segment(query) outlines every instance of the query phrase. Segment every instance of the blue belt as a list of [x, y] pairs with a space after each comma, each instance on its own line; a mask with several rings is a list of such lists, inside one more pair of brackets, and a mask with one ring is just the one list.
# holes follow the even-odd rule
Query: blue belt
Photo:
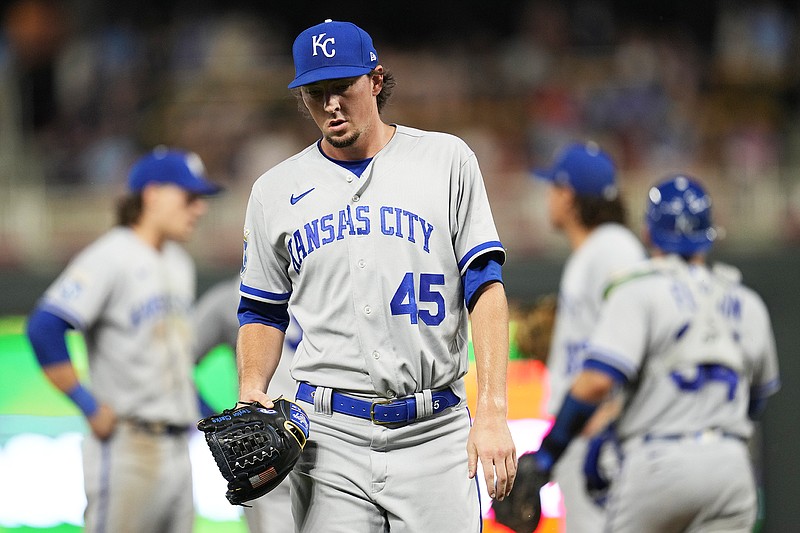
[[[417, 413], [416, 398], [412, 396], [400, 399], [387, 399], [367, 400], [332, 391], [331, 396], [331, 410], [336, 413], [345, 414], [368, 420], [380, 425], [390, 425], [410, 423], [418, 419]], [[432, 412], [429, 416], [435, 415], [460, 403], [460, 398], [448, 388], [431, 393], [432, 405]], [[314, 395], [317, 387], [300, 382], [295, 399], [314, 404]]]

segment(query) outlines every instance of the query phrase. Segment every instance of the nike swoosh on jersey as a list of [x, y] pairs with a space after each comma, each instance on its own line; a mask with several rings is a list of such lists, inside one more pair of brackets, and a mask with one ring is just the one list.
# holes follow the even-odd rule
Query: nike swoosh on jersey
[[313, 191], [316, 188], [312, 188], [296, 196], [293, 193], [290, 199], [290, 204], [294, 205], [304, 197]]

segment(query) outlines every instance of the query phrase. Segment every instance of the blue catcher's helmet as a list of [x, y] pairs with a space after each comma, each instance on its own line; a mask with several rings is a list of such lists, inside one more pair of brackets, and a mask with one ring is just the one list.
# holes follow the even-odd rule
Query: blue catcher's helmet
[[712, 226], [711, 209], [711, 198], [698, 182], [686, 175], [673, 175], [650, 189], [645, 217], [650, 236], [654, 245], [665, 252], [688, 256], [708, 251], [717, 237], [717, 230]]

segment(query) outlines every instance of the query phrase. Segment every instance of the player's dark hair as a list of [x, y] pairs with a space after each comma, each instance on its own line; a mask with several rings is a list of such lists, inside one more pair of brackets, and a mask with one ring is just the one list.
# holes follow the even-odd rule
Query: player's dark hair
[[576, 209], [581, 222], [586, 228], [594, 228], [605, 223], [616, 223], [625, 225], [627, 216], [625, 206], [618, 194], [614, 199], [609, 200], [601, 197], [595, 197], [575, 196], [575, 203]]
[[[381, 112], [388, 101], [396, 84], [395, 78], [389, 70], [384, 68], [383, 75], [383, 86], [381, 91], [377, 96], [377, 104], [378, 112]], [[301, 86], [290, 90], [295, 97], [300, 111], [304, 116], [311, 117], [303, 102], [301, 90]], [[366, 75], [371, 76], [377, 73], [374, 69]]]
[[121, 197], [117, 203], [117, 225], [122, 226], [131, 226], [137, 223], [141, 216], [143, 208], [142, 195], [140, 194], [132, 194]]

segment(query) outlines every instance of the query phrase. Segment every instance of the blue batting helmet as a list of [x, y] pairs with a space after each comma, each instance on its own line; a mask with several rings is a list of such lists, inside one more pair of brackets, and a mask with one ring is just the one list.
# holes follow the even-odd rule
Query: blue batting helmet
[[717, 237], [717, 230], [712, 226], [711, 209], [711, 198], [701, 185], [691, 177], [684, 175], [672, 175], [649, 190], [648, 203], [645, 215], [646, 222], [653, 244], [663, 251], [687, 256], [708, 251]]

